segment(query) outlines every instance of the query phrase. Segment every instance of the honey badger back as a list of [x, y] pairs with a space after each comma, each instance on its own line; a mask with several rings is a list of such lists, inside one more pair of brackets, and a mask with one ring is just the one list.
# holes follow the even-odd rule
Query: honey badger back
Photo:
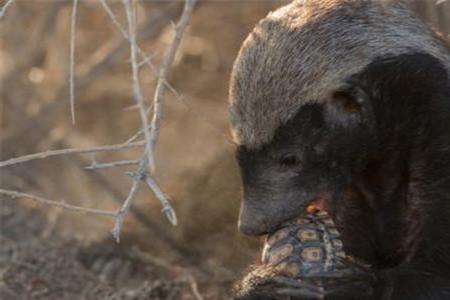
[[244, 43], [235, 64], [230, 87], [230, 116], [232, 128], [238, 146], [237, 157], [241, 168], [244, 190], [239, 226], [242, 233], [258, 235], [274, 231], [284, 223], [302, 214], [307, 206], [313, 201], [332, 216], [341, 234], [346, 253], [358, 258], [371, 265], [378, 279], [374, 286], [375, 294], [367, 295], [367, 299], [450, 299], [450, 165], [450, 50], [437, 35], [398, 1], [339, 0], [297, 1], [276, 11], [260, 22]]

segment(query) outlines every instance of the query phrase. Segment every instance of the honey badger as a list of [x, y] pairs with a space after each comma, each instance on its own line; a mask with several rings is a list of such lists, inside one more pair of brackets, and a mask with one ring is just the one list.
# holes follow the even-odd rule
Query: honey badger
[[[244, 193], [238, 227], [243, 234], [261, 235], [275, 231], [282, 224], [301, 215], [311, 203], [330, 214], [340, 230], [345, 252], [370, 265], [376, 276], [373, 286], [362, 299], [390, 299], [395, 300], [450, 299], [450, 47], [400, 1], [352, 0], [298, 0], [271, 13], [259, 23], [243, 44], [234, 65], [230, 83], [230, 119], [233, 135], [237, 145], [237, 158], [241, 171]], [[336, 299], [331, 292], [328, 299]]]

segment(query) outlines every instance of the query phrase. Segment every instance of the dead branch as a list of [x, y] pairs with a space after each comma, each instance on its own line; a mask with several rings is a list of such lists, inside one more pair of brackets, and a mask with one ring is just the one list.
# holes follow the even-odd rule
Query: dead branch
[[161, 211], [163, 212], [171, 223], [174, 226], [178, 224], [177, 216], [166, 195], [160, 188], [154, 179], [149, 176], [145, 177], [145, 181], [150, 189], [152, 190], [154, 194], [161, 203], [162, 207], [163, 207]]
[[137, 148], [141, 147], [145, 145], [145, 141], [140, 141], [138, 142], [129, 143], [110, 145], [101, 146], [86, 148], [73, 148], [57, 150], [51, 150], [38, 153], [31, 154], [10, 159], [0, 162], [0, 168], [8, 166], [15, 165], [27, 162], [38, 159], [44, 159], [55, 156], [89, 153], [102, 152], [119, 151], [132, 148]]
[[0, 194], [6, 195], [13, 199], [20, 198], [25, 198], [33, 200], [44, 204], [53, 206], [76, 212], [92, 214], [96, 215], [112, 217], [116, 218], [116, 212], [109, 211], [98, 209], [88, 208], [71, 205], [67, 204], [63, 201], [57, 201], [45, 199], [45, 198], [29, 194], [11, 190], [0, 189]]
[[75, 52], [76, 30], [76, 18], [77, 12], [78, 0], [73, 0], [72, 9], [71, 21], [70, 30], [70, 69], [69, 73], [70, 99], [70, 107], [72, 123], [74, 126], [75, 122], [75, 87], [74, 83], [75, 65]]
[[[22, 122], [18, 123], [14, 133], [10, 138], [7, 138], [2, 141], [3, 147], [2, 155], [13, 153], [16, 148], [8, 149], [8, 144], [11, 147], [18, 144], [23, 145], [32, 145], [36, 143], [39, 138], [47, 134], [53, 127], [53, 123], [51, 121], [56, 113], [65, 102], [59, 99], [63, 99], [68, 88], [68, 84], [64, 84], [55, 94], [56, 96], [45, 105], [39, 114], [33, 118], [26, 119]], [[94, 79], [99, 77], [109, 69], [123, 52], [128, 48], [129, 44], [128, 40], [120, 38], [107, 43], [108, 47], [107, 51], [101, 49], [100, 53], [94, 53], [91, 58], [87, 59], [88, 63], [79, 67], [79, 74], [75, 74], [75, 88], [83, 90], [95, 81]], [[173, 3], [161, 10], [154, 13], [149, 17], [149, 21], [143, 24], [138, 32], [138, 37], [152, 39], [157, 37], [162, 31], [168, 23], [170, 19], [175, 17], [178, 11], [179, 3]], [[24, 67], [18, 68], [14, 74], [20, 74], [23, 70], [27, 69], [33, 60], [29, 59], [32, 55], [24, 55], [27, 64], [21, 62]], [[38, 122], [35, 120], [40, 120], [39, 125], [41, 131], [39, 135], [29, 135], [29, 132], [36, 128]], [[52, 17], [60, 6], [61, 6], [59, 1], [51, 12]], [[51, 29], [51, 26], [45, 26], [43, 31]], [[12, 78], [4, 81], [14, 81], [18, 79]]]
[[[106, 12], [115, 26], [117, 30], [121, 33], [123, 37], [131, 43], [132, 43], [130, 34], [122, 25], [118, 20], [116, 16], [113, 12], [110, 7], [107, 3], [106, 0], [100, 0], [101, 3]], [[138, 68], [140, 68], [143, 64], [148, 65], [151, 69], [152, 71], [156, 72], [156, 68], [153, 64], [151, 60], [151, 56], [147, 56], [143, 50], [137, 45], [136, 44], [136, 49], [137, 53], [141, 56], [142, 60], [139, 64], [138, 62]]]
[[[113, 228], [111, 232], [117, 243], [121, 242], [120, 241], [120, 234], [124, 218], [130, 209], [132, 202], [136, 196], [139, 188], [139, 185], [141, 178], [136, 174], [133, 180], [133, 183], [128, 195], [126, 199], [121, 207], [117, 212], [116, 220]], [[143, 165], [139, 167], [141, 168]]]
[[154, 152], [159, 135], [164, 105], [164, 99], [166, 87], [165, 81], [169, 73], [175, 57], [175, 55], [180, 44], [182, 36], [188, 24], [195, 5], [198, 0], [186, 0], [182, 15], [179, 21], [175, 26], [174, 35], [171, 43], [165, 53], [164, 57], [158, 76], [158, 80], [154, 97], [154, 105], [153, 116], [151, 124], [149, 158], [149, 162], [152, 170], [154, 170]]
[[[138, 107], [145, 141], [133, 142], [141, 133], [140, 132], [123, 144], [95, 147], [80, 149], [76, 148], [48, 151], [17, 157], [0, 162], [0, 167], [15, 165], [37, 159], [42, 159], [54, 156], [81, 153], [92, 153], [106, 151], [117, 151], [129, 148], [145, 146], [136, 171], [132, 173], [133, 183], [125, 200], [120, 208], [115, 213], [101, 210], [83, 208], [19, 192], [4, 190], [0, 190], [0, 192], [14, 198], [19, 197], [24, 197], [48, 204], [71, 210], [107, 215], [115, 217], [115, 224], [112, 230], [113, 237], [119, 242], [121, 229], [125, 216], [132, 207], [132, 203], [137, 194], [141, 181], [145, 182], [162, 204], [164, 213], [173, 225], [177, 224], [176, 214], [167, 197], [147, 171], [149, 163], [153, 171], [154, 161], [153, 155], [159, 133], [159, 128], [162, 116], [162, 108], [164, 97], [165, 87], [170, 86], [165, 79], [172, 64], [183, 34], [193, 10], [196, 0], [186, 0], [183, 12], [179, 21], [175, 28], [174, 37], [164, 56], [164, 59], [158, 74], [158, 82], [154, 98], [154, 103], [159, 105], [159, 109], [155, 108], [151, 127], [147, 118], [147, 111], [140, 85], [138, 54], [151, 66], [150, 60], [137, 45], [136, 15], [137, 5], [135, 0], [123, 0], [127, 19], [127, 25], [128, 33], [121, 27], [110, 10], [107, 12], [113, 20], [126, 39], [130, 49], [130, 60], [132, 71], [133, 96]], [[71, 22], [70, 67], [69, 81], [59, 92], [58, 97], [68, 84], [70, 91], [71, 112], [73, 124], [75, 122], [74, 103], [74, 89], [89, 81], [89, 77], [93, 76], [100, 69], [104, 68], [107, 62], [115, 55], [119, 48], [115, 48], [86, 71], [75, 85], [74, 67], [75, 63], [74, 56], [76, 8], [79, 0], [73, 0], [73, 6]], [[101, 167], [109, 167], [130, 164], [130, 161], [119, 161], [101, 165]], [[91, 169], [100, 168], [94, 161], [91, 165]], [[104, 7], [107, 2], [103, 1]]]
[[[137, 44], [135, 28], [136, 20], [136, 2], [132, 10], [131, 0], [123, 0], [127, 18], [128, 30], [128, 39], [130, 46], [130, 60], [132, 71], [133, 95], [139, 109], [141, 121], [146, 143], [146, 146], [137, 171], [132, 175], [135, 179], [128, 196], [122, 207], [123, 216], [129, 209], [134, 199], [135, 191], [140, 180], [144, 180], [161, 203], [163, 207], [162, 211], [173, 225], [177, 225], [177, 219], [176, 214], [167, 197], [161, 190], [154, 179], [146, 172], [147, 164], [150, 164], [150, 169], [154, 171], [154, 147], [156, 146], [158, 130], [154, 131], [156, 125], [159, 128], [162, 115], [162, 105], [165, 89], [165, 85], [164, 81], [172, 64], [183, 33], [187, 25], [193, 10], [196, 0], [186, 0], [184, 9], [179, 22], [176, 27], [174, 38], [167, 51], [160, 70], [159, 82], [155, 94], [155, 104], [159, 102], [160, 108], [157, 112], [154, 107], [154, 117], [150, 128], [152, 135], [150, 133], [145, 104], [140, 85], [139, 71], [139, 67], [137, 59]], [[122, 219], [118, 218], [113, 230], [113, 234], [119, 243], [120, 232], [122, 224]]]
[[[127, 22], [128, 26], [128, 38], [130, 46], [130, 60], [132, 71], [132, 78], [133, 94], [136, 104], [138, 105], [140, 117], [146, 143], [145, 151], [143, 156], [147, 156], [146, 158], [142, 158], [143, 162], [145, 160], [143, 165], [147, 165], [151, 158], [150, 155], [150, 151], [151, 143], [149, 129], [149, 123], [147, 117], [145, 104], [143, 95], [141, 90], [139, 73], [139, 69], [137, 59], [137, 52], [136, 29], [136, 6], [132, 10], [131, 4], [131, 0], [124, 0], [124, 5], [126, 13]], [[136, 5], [135, 1], [133, 5]]]
[[5, 15], [6, 11], [8, 8], [15, 0], [8, 0], [2, 8], [1, 7], [0, 14], [0, 21], [4, 15]]
[[139, 160], [123, 160], [105, 163], [98, 163], [97, 161], [93, 160], [89, 166], [84, 167], [84, 169], [89, 170], [103, 169], [108, 168], [112, 168], [122, 166], [126, 166], [139, 164]]

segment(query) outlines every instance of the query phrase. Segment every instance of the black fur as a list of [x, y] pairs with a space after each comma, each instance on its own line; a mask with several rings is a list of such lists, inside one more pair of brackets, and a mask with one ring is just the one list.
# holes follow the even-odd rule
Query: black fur
[[377, 58], [361, 72], [347, 79], [342, 88], [331, 94], [326, 104], [307, 104], [300, 108], [296, 116], [277, 130], [273, 141], [253, 151], [240, 146], [237, 152], [244, 186], [244, 196], [240, 228], [243, 233], [259, 235], [275, 230], [283, 223], [303, 213], [306, 205], [318, 195], [326, 195], [326, 205], [340, 230], [346, 253], [362, 260], [371, 265], [378, 279], [374, 286], [375, 294], [362, 299], [405, 300], [450, 300], [450, 79], [444, 66], [432, 56], [424, 53], [410, 53], [398, 56]]

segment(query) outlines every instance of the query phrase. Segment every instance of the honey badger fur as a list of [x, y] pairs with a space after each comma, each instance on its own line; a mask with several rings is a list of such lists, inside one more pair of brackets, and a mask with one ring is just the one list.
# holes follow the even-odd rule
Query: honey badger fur
[[[302, 214], [313, 200], [332, 216], [340, 232], [345, 252], [370, 265], [377, 279], [361, 299], [411, 300], [450, 299], [450, 50], [444, 41], [399, 1], [339, 0], [308, 0], [294, 2], [270, 14], [259, 23], [243, 44], [233, 69], [230, 86], [230, 121], [237, 146], [237, 158], [240, 165], [244, 191], [239, 223], [240, 232], [256, 236], [272, 232], [282, 224]], [[330, 292], [327, 299], [339, 299]], [[305, 299], [298, 295], [290, 299]]]

